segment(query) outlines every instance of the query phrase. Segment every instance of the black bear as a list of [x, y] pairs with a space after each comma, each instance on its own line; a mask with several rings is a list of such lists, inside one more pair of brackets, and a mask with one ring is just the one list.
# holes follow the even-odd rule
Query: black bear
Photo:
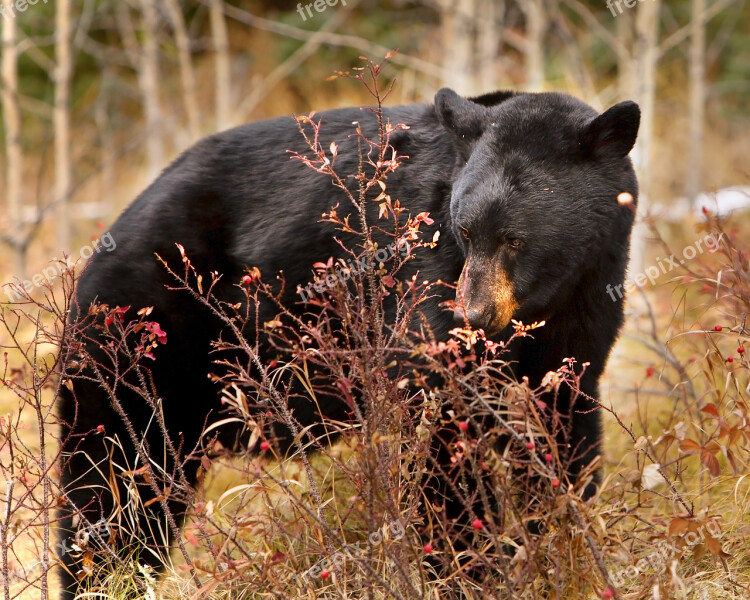
[[[456, 283], [462, 308], [455, 315], [441, 305], [449, 293], [433, 298], [422, 311], [437, 339], [445, 339], [456, 321], [480, 328], [497, 340], [509, 335], [511, 319], [547, 322], [533, 336], [517, 340], [515, 370], [536, 384], [568, 356], [590, 363], [581, 383], [583, 393], [572, 415], [571, 444], [580, 450], [570, 476], [596, 456], [601, 439], [600, 416], [590, 398], [598, 398], [598, 382], [623, 320], [623, 299], [612, 301], [605, 290], [624, 281], [638, 185], [628, 155], [637, 136], [640, 114], [637, 104], [623, 101], [601, 114], [569, 94], [498, 92], [468, 99], [442, 88], [433, 103], [383, 108], [384, 119], [410, 126], [394, 135], [391, 142], [406, 159], [388, 178], [388, 191], [413, 215], [426, 211], [434, 221], [427, 229], [428, 238], [438, 229], [442, 234], [434, 251], [418, 253], [403, 274]], [[79, 280], [72, 323], [84, 318], [94, 301], [113, 307], [154, 307], [149, 319], [159, 323], [169, 341], [158, 348], [151, 370], [168, 429], [186, 450], [194, 447], [210, 413], [218, 408], [217, 388], [207, 376], [212, 367], [209, 350], [222, 330], [188, 294], [166, 289], [175, 283], [154, 254], [177, 266], [181, 263], [176, 244], [182, 245], [199, 273], [220, 272], [223, 276], [214, 294], [231, 302], [245, 299], [237, 285], [248, 267], [258, 267], [264, 275], [283, 271], [286, 283], [283, 301], [289, 307], [301, 306], [298, 290], [310, 282], [313, 262], [343, 256], [332, 224], [319, 220], [339, 199], [329, 180], [289, 158], [288, 150], [304, 153], [307, 149], [294, 119], [283, 117], [238, 127], [206, 138], [181, 155], [117, 220], [110, 231], [117, 251], [95, 255]], [[110, 402], [113, 391], [85, 371], [62, 388], [59, 406], [69, 458], [62, 478], [71, 510], [78, 509], [92, 524], [110, 519], [113, 505], [107, 449], [99, 432], [118, 437], [126, 455], [136, 456], [122, 415], [153, 451], [163, 452], [164, 440], [152, 420], [152, 407], [123, 387], [116, 391], [119, 407]], [[323, 144], [338, 143], [337, 170], [356, 173], [358, 157], [352, 122], [358, 121], [367, 137], [376, 138], [377, 122], [374, 113], [350, 107], [321, 113]], [[76, 590], [74, 553], [63, 553], [65, 594]], [[81, 338], [92, 358], [107, 363], [93, 326]], [[314, 421], [316, 412], [308, 405], [294, 408], [302, 425]], [[62, 518], [63, 541], [73, 533], [76, 518]], [[143, 521], [139, 540], [148, 545], [155, 535]], [[331, 416], [345, 418], [342, 407], [330, 406]], [[160, 502], [152, 502], [148, 510], [159, 511]], [[566, 391], [558, 401], [565, 412]], [[145, 501], [157, 492], [144, 489]], [[153, 562], [147, 551], [140, 559]]]

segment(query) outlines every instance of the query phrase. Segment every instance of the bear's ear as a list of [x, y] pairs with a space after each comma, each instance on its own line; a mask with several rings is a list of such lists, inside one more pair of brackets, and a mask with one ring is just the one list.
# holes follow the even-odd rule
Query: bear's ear
[[624, 101], [613, 106], [590, 122], [579, 137], [579, 145], [582, 151], [587, 155], [616, 157], [620, 158], [626, 156], [634, 146], [640, 122], [640, 110], [637, 104], [631, 101]]
[[485, 120], [485, 108], [467, 99], [461, 97], [449, 88], [441, 88], [435, 96], [435, 109], [438, 120], [451, 136], [454, 146], [466, 161], [470, 155], [473, 145], [482, 134]]

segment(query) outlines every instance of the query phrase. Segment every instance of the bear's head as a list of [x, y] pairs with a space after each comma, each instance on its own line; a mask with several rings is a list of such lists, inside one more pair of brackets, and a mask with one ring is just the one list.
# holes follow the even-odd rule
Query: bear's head
[[[514, 318], [529, 322], [554, 318], [555, 308], [581, 292], [582, 282], [615, 281], [624, 272], [637, 195], [637, 182], [628, 154], [634, 145], [640, 121], [640, 110], [634, 102], [621, 102], [600, 115], [585, 103], [566, 94], [499, 92], [472, 99], [462, 98], [450, 89], [440, 89], [435, 98], [436, 115], [456, 148], [457, 162], [450, 204], [451, 228], [466, 258], [458, 286], [456, 320], [495, 335]], [[633, 197], [632, 205], [622, 207], [617, 197], [625, 191]], [[595, 291], [605, 300], [603, 289]]]

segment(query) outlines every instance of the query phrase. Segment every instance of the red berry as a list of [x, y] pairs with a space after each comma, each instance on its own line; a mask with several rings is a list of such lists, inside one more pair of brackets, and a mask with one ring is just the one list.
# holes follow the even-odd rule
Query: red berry
[[428, 554], [432, 553], [433, 549], [434, 549], [432, 545], [433, 544], [428, 543], [423, 546], [423, 548], [424, 552]]
[[646, 377], [652, 377], [654, 373], [654, 370], [652, 366], [648, 366], [646, 370]]
[[270, 448], [270, 443], [264, 440], [260, 444], [260, 450], [263, 451], [268, 451]]
[[544, 455], [545, 461], [550, 462], [552, 462], [554, 459], [553, 455], [551, 453], [547, 453]]
[[717, 324], [714, 328], [714, 331], [719, 332], [723, 331], [722, 330], [722, 326], [718, 325]]
[[483, 527], [483, 523], [481, 519], [477, 518], [472, 523], [472, 528], [476, 530], [481, 530]]
[[246, 275], [242, 277], [242, 281], [241, 279], [243, 285], [248, 286], [252, 283], [252, 277], [248, 275]]
[[458, 424], [460, 431], [464, 432], [464, 433], [468, 431], [469, 427], [469, 425], [468, 421], [460, 421]]
[[551, 482], [552, 487], [555, 489], [559, 488], [560, 484], [560, 480], [556, 478], [553, 478]]
[[604, 598], [612, 598], [614, 597], [614, 593], [613, 589], [608, 587], [603, 591], [602, 596]]
[[527, 442], [526, 447], [526, 448], [530, 451], [534, 450], [535, 446], [533, 442]]
[[102, 433], [105, 429], [104, 425], [101, 424], [96, 427], [97, 434], [98, 433]]
[[735, 360], [734, 359], [732, 356], [730, 356], [726, 358], [726, 362], [731, 363]]
[[705, 206], [703, 206], [702, 209], [702, 213], [705, 215], [709, 214], [709, 209]]
[[737, 351], [739, 354], [743, 354], [745, 351], [744, 347], [739, 347], [738, 346]]
[[321, 573], [320, 576], [322, 579], [326, 579], [330, 576], [330, 572], [328, 570], [324, 569]]

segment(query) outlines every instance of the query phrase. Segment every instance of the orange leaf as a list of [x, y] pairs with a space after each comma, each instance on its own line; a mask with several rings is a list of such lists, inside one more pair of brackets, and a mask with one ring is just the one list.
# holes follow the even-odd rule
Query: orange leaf
[[166, 499], [166, 496], [162, 495], [155, 497], [148, 500], [143, 504], [144, 509], [152, 504], [159, 502]]
[[704, 412], [718, 418], [719, 416], [718, 410], [715, 404], [711, 403], [709, 403], [701, 409], [701, 412]]
[[714, 454], [718, 454], [722, 449], [720, 444], [714, 440], [711, 440], [704, 445], [704, 450], [708, 451]]
[[194, 532], [190, 530], [184, 530], [183, 534], [186, 540], [192, 545], [196, 547], [200, 547], [200, 544]]
[[669, 527], [669, 536], [673, 536], [678, 535], [686, 530], [688, 526], [688, 520], [681, 517], [677, 517], [670, 522]]
[[689, 453], [697, 453], [701, 451], [700, 445], [696, 442], [690, 439], [685, 439], [680, 442], [679, 447], [682, 452]]
[[720, 471], [718, 458], [714, 454], [707, 450], [703, 450], [701, 453], [701, 463], [708, 469], [710, 474], [715, 477], [719, 475]]
[[742, 440], [743, 432], [738, 428], [735, 427], [730, 430], [729, 435], [729, 440], [728, 445], [734, 445]]
[[721, 545], [717, 539], [709, 535], [707, 535], [704, 541], [707, 549], [715, 556], [719, 555], [721, 551]]

